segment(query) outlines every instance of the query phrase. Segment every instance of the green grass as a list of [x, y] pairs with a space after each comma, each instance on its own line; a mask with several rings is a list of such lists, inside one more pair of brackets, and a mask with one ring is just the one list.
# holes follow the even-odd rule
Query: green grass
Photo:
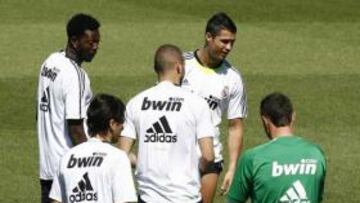
[[[102, 21], [101, 31], [102, 37], [101, 48], [93, 63], [85, 65], [89, 74], [94, 92], [105, 92], [117, 95], [126, 101], [140, 91], [154, 84], [156, 79], [152, 69], [153, 52], [161, 43], [175, 43], [185, 50], [193, 50], [202, 45], [204, 26], [207, 18], [215, 11], [224, 10], [236, 19], [239, 30], [236, 46], [229, 58], [241, 71], [246, 82], [249, 105], [249, 116], [246, 121], [245, 138], [245, 149], [267, 141], [263, 133], [258, 115], [258, 105], [264, 95], [273, 91], [283, 91], [291, 97], [297, 110], [297, 133], [321, 145], [326, 153], [328, 161], [328, 171], [325, 192], [325, 202], [360, 202], [359, 170], [360, 156], [356, 153], [360, 142], [360, 120], [358, 104], [360, 100], [360, 59], [358, 55], [360, 48], [360, 21], [359, 4], [357, 0], [301, 1], [286, 0], [252, 1], [205, 1], [195, 0], [190, 2], [157, 0], [153, 1], [106, 1], [96, 0], [84, 1], [36, 0], [20, 1], [0, 0], [0, 27], [2, 31], [0, 35], [0, 125], [0, 202], [39, 202], [38, 160], [37, 139], [35, 128], [35, 93], [40, 63], [46, 58], [49, 53], [64, 47], [66, 39], [64, 26], [68, 18], [74, 13], [80, 11], [91, 13]], [[217, 195], [216, 202], [224, 202], [224, 198]]]

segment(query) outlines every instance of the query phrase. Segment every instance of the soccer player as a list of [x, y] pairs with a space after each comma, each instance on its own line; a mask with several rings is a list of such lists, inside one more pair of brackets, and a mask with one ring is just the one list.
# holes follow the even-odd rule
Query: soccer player
[[92, 96], [89, 79], [85, 71], [81, 66], [83, 62], [91, 62], [95, 55], [99, 46], [100, 36], [99, 30], [100, 24], [96, 19], [88, 15], [82, 14], [77, 14], [71, 18], [67, 24], [67, 35], [68, 39], [65, 51], [61, 51], [53, 53], [45, 60], [41, 66], [38, 83], [37, 102], [37, 126], [39, 146], [40, 165], [41, 203], [47, 203], [50, 201], [48, 197], [54, 175], [59, 163], [61, 156], [73, 146], [87, 140], [83, 127], [83, 119], [85, 118], [86, 110]]
[[240, 74], [225, 58], [231, 51], [235, 42], [237, 29], [235, 24], [227, 14], [221, 12], [214, 15], [208, 20], [205, 31], [205, 44], [202, 48], [184, 54], [185, 62], [185, 75], [181, 86], [206, 100], [211, 110], [211, 115], [216, 131], [216, 135], [214, 139], [215, 161], [214, 165], [202, 174], [202, 194], [204, 203], [208, 203], [213, 201], [219, 175], [223, 169], [222, 145], [220, 141], [220, 131], [219, 127], [224, 113], [226, 113], [226, 117], [228, 121], [228, 135], [227, 140], [229, 156], [228, 168], [221, 186], [222, 193], [226, 193], [232, 180], [238, 158], [242, 149], [243, 131], [243, 120], [247, 114], [247, 107], [246, 94], [243, 81]]
[[316, 145], [299, 137], [294, 135], [294, 128], [295, 114], [290, 99], [281, 93], [272, 93], [264, 98], [261, 102], [260, 111], [262, 123], [267, 136], [271, 141], [249, 150], [243, 154], [238, 164], [234, 179], [227, 197], [229, 203], [236, 203], [245, 202], [249, 196], [253, 202], [264, 202], [269, 203], [276, 202], [308, 202], [315, 203], [321, 201], [323, 192], [326, 168], [326, 164], [324, 155], [321, 149]]
[[91, 137], [87, 142], [78, 145], [72, 148], [62, 157], [57, 175], [55, 176], [52, 188], [50, 194], [50, 198], [54, 200], [53, 203], [64, 202], [64, 203], [83, 202], [119, 203], [128, 202], [136, 202], [137, 198], [132, 177], [130, 162], [126, 153], [111, 145], [111, 143], [116, 143], [123, 127], [125, 106], [120, 100], [110, 95], [103, 94], [99, 94], [92, 100], [87, 112], [87, 121], [89, 133]]
[[[129, 152], [135, 140], [138, 139], [138, 153], [136, 179], [137, 179], [139, 195], [139, 202], [154, 202], [158, 203], [171, 202], [186, 203], [197, 202], [201, 202], [200, 185], [200, 171], [205, 171], [208, 166], [214, 160], [213, 143], [214, 130], [210, 118], [210, 112], [205, 101], [199, 97], [195, 97], [191, 94], [179, 87], [184, 71], [184, 63], [181, 51], [179, 48], [173, 45], [163, 45], [158, 48], [155, 55], [155, 61], [154, 68], [158, 76], [159, 84], [140, 93], [130, 100], [127, 105], [126, 114], [126, 119], [120, 141], [120, 148]], [[199, 159], [197, 146], [199, 146], [201, 153], [201, 158]]]

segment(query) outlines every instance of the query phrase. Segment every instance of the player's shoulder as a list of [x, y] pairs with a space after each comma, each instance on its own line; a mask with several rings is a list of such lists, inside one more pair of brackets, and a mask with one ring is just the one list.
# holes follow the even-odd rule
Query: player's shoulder
[[207, 103], [206, 100], [199, 96], [186, 90], [182, 88], [179, 88], [180, 96], [184, 98], [185, 103], [189, 105], [192, 110], [193, 108], [193, 112], [197, 112], [202, 110], [205, 108], [209, 108]]
[[249, 159], [253, 159], [251, 160], [257, 159], [261, 159], [261, 157], [267, 156], [272, 153], [272, 149], [274, 149], [273, 142], [271, 141], [264, 143], [256, 146], [245, 151], [243, 155], [247, 157]]
[[183, 52], [183, 56], [185, 63], [185, 74], [189, 74], [188, 73], [197, 66], [199, 65], [195, 56], [195, 55], [194, 51]]
[[229, 61], [225, 59], [222, 64], [222, 69], [225, 73], [226, 72], [227, 77], [234, 80], [238, 80], [242, 81], [242, 78], [241, 73], [238, 68], [232, 65]]
[[127, 158], [127, 153], [125, 151], [118, 148], [109, 143], [103, 143], [104, 147], [105, 152], [106, 151], [112, 156], [116, 158], [122, 159]]
[[194, 51], [186, 51], [188, 52], [183, 52], [183, 56], [184, 60], [191, 60], [195, 58]]
[[196, 103], [202, 105], [206, 105], [207, 107], [207, 104], [205, 100], [201, 97], [182, 88], [179, 89], [179, 90], [184, 97], [185, 98], [189, 100], [193, 103]]
[[44, 61], [43, 66], [51, 69], [54, 68], [55, 68], [60, 72], [63, 74], [65, 73], [68, 74], [77, 73], [77, 74], [81, 71], [80, 69], [75, 62], [71, 60], [67, 57], [65, 56], [65, 52], [61, 50], [62, 51], [55, 52], [49, 55], [47, 59]]
[[69, 63], [69, 60], [66, 58], [65, 53], [64, 51], [60, 50], [61, 51], [54, 52], [49, 55], [45, 61], [45, 62], [50, 63], [55, 65], [56, 64], [60, 64]]
[[130, 103], [135, 103], [140, 101], [145, 97], [151, 95], [154, 90], [154, 86], [152, 87], [151, 87], [141, 91], [129, 99], [131, 100], [128, 101], [128, 105]]
[[302, 148], [304, 148], [304, 150], [310, 151], [319, 155], [320, 156], [324, 156], [324, 152], [322, 148], [317, 144], [307, 139], [300, 137], [297, 138], [302, 142]]

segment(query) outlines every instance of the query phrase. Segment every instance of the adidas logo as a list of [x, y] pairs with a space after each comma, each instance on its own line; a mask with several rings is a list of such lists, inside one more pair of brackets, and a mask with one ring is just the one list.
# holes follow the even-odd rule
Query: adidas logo
[[165, 116], [162, 116], [158, 121], [152, 124], [152, 125], [153, 126], [146, 130], [145, 138], [144, 142], [159, 142], [163, 143], [164, 142], [169, 143], [173, 143], [177, 142], [177, 137], [175, 133], [173, 133]]
[[220, 102], [220, 99], [217, 98], [211, 95], [207, 98], [207, 97], [204, 98], [207, 102], [209, 106], [210, 109], [215, 110], [218, 106]]
[[280, 199], [279, 202], [284, 203], [310, 203], [310, 201], [307, 196], [306, 192], [303, 186], [300, 181], [301, 180], [296, 180], [292, 185], [285, 193]]
[[98, 199], [97, 192], [91, 192], [94, 191], [94, 190], [89, 179], [88, 174], [87, 172], [86, 172], [78, 184], [72, 191], [73, 193], [77, 193], [78, 194], [73, 194], [69, 196], [69, 201], [72, 203], [86, 201], [97, 201]]
[[141, 108], [141, 110], [147, 110], [149, 109], [163, 111], [161, 110], [170, 111], [180, 111], [182, 104], [183, 98], [176, 98], [171, 97], [166, 101], [158, 101], [154, 100], [154, 101], [148, 99], [148, 97], [145, 97], [143, 100]]

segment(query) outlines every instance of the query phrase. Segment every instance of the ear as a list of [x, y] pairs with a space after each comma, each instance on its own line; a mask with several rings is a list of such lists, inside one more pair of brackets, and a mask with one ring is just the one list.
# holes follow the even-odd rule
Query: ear
[[207, 42], [211, 41], [213, 38], [212, 34], [208, 32], [205, 33], [205, 38]]
[[79, 41], [77, 37], [76, 36], [72, 36], [70, 39], [70, 42], [73, 48], [77, 49], [79, 45]]
[[116, 127], [117, 123], [114, 119], [110, 119], [109, 124], [110, 130], [113, 131]]
[[182, 74], [182, 64], [178, 62], [176, 62], [175, 67], [175, 69], [178, 74]]
[[268, 125], [269, 123], [269, 119], [266, 117], [262, 115], [261, 117], [261, 121], [262, 120], [264, 124]]
[[293, 125], [296, 120], [296, 113], [295, 110], [292, 114], [292, 118], [291, 123], [290, 125], [293, 126]]

